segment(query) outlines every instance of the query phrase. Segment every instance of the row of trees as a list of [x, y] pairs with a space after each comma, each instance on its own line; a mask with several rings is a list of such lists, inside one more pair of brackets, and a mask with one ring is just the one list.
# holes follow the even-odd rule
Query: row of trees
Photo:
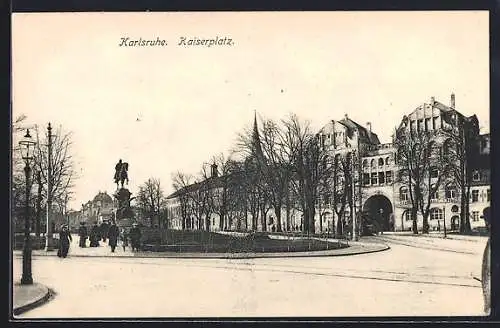
[[[212, 213], [218, 215], [221, 229], [230, 229], [236, 219], [236, 228], [257, 230], [258, 218], [263, 231], [268, 228], [267, 215], [272, 208], [277, 219], [275, 223], [277, 232], [291, 228], [291, 212], [297, 210], [303, 214], [302, 229], [310, 233], [315, 231], [315, 217], [318, 211], [321, 218], [322, 204], [328, 204], [338, 219], [335, 232], [342, 235], [351, 224], [355, 216], [355, 206], [361, 201], [361, 189], [359, 159], [359, 147], [332, 149], [324, 147], [317, 134], [312, 131], [309, 122], [301, 120], [294, 114], [278, 122], [267, 119], [261, 120], [261, 130], [254, 121], [254, 127], [238, 135], [237, 142], [230, 156], [217, 155], [211, 162], [216, 165], [219, 177], [215, 179], [210, 176], [205, 166], [195, 177], [178, 171], [173, 178], [173, 187], [178, 193], [183, 230], [187, 227], [190, 217], [194, 216], [199, 224], [199, 229], [210, 229], [209, 217]], [[477, 165], [479, 132], [475, 116], [468, 118], [455, 114], [449, 117], [444, 116], [445, 123], [442, 129], [433, 131], [412, 131], [405, 125], [396, 131], [393, 140], [398, 168], [395, 182], [407, 187], [411, 205], [411, 214], [414, 233], [418, 233], [417, 226], [418, 213], [423, 217], [423, 234], [429, 231], [429, 218], [434, 195], [445, 184], [453, 183], [459, 191], [461, 208], [460, 225], [461, 233], [470, 232], [469, 199], [473, 168]], [[284, 226], [282, 226], [281, 215], [284, 208], [286, 212]], [[322, 231], [323, 219], [318, 222]], [[247, 227], [250, 218], [251, 226]]]
[[[39, 236], [42, 229], [43, 222], [42, 218], [46, 215], [47, 198], [48, 192], [47, 188], [49, 181], [52, 187], [52, 203], [56, 211], [66, 214], [68, 202], [72, 199], [74, 185], [77, 175], [72, 150], [72, 134], [59, 127], [51, 132], [51, 141], [52, 155], [49, 175], [48, 154], [48, 134], [46, 130], [35, 125], [29, 131], [36, 143], [32, 159], [30, 163], [32, 176], [30, 178], [31, 185], [29, 189], [31, 193], [30, 198], [30, 211], [33, 218], [33, 227], [36, 235]], [[25, 194], [25, 174], [23, 169], [25, 164], [20, 151], [18, 141], [25, 136], [27, 116], [21, 115], [13, 121], [13, 136], [11, 196], [12, 216], [15, 222], [23, 217]]]
[[[268, 224], [267, 220], [269, 211], [273, 210], [276, 220], [272, 222], [277, 231], [292, 230], [291, 213], [297, 210], [303, 214], [302, 225], [303, 231], [315, 233], [315, 219], [319, 197], [323, 195], [323, 201], [331, 204], [340, 220], [336, 231], [341, 234], [346, 223], [344, 214], [348, 207], [353, 214], [353, 208], [357, 193], [353, 191], [354, 179], [358, 175], [354, 168], [357, 161], [353, 152], [345, 152], [332, 157], [329, 149], [322, 146], [308, 121], [301, 120], [297, 115], [291, 115], [280, 121], [262, 119], [260, 130], [255, 119], [253, 128], [248, 129], [238, 135], [236, 144], [230, 156], [217, 155], [210, 161], [217, 169], [218, 178], [209, 176], [205, 166], [196, 177], [178, 171], [173, 178], [173, 186], [177, 193], [183, 230], [187, 226], [190, 216], [196, 217], [198, 222], [205, 222], [206, 227], [197, 227], [209, 230], [209, 218], [212, 213], [217, 214], [220, 220], [219, 225], [222, 229], [230, 229], [236, 221], [236, 229], [246, 229], [257, 230], [258, 218], [263, 231], [267, 230]], [[284, 226], [281, 219], [283, 210], [286, 210]], [[322, 230], [322, 219], [319, 226]]]

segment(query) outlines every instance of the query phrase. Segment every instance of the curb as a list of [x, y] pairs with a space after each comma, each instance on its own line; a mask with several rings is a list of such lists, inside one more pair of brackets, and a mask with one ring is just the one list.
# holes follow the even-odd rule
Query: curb
[[[75, 257], [90, 258], [161, 258], [184, 259], [241, 259], [264, 258], [280, 258], [284, 257], [288, 258], [293, 257], [327, 257], [346, 256], [359, 255], [379, 252], [389, 250], [391, 247], [385, 244], [377, 249], [355, 251], [348, 253], [331, 253], [327, 254], [321, 253], [314, 254], [314, 253], [301, 252], [279, 253], [246, 253], [246, 255], [235, 255], [239, 253], [226, 254], [220, 253], [214, 253], [205, 256], [201, 256], [197, 254], [193, 254], [192, 256], [178, 254], [180, 255], [176, 255], [157, 253], [137, 253], [137, 255], [112, 256], [100, 255], [83, 255], [79, 254], [75, 255], [71, 255], [67, 258]], [[33, 254], [34, 257], [39, 257], [50, 256], [53, 254]], [[19, 257], [23, 256], [20, 254], [15, 254], [15, 256]], [[204, 255], [208, 253], [200, 253]]]
[[32, 302], [18, 307], [13, 309], [13, 315], [19, 315], [33, 309], [42, 305], [48, 302], [54, 293], [51, 289], [45, 286], [43, 286], [47, 289], [44, 295], [38, 299]]

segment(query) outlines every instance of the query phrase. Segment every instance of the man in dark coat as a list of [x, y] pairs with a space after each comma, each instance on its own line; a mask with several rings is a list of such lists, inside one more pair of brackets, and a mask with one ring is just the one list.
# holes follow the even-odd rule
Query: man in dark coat
[[78, 232], [79, 236], [79, 247], [86, 247], [86, 240], [88, 236], [88, 232], [84, 222], [81, 222], [80, 225]]
[[59, 246], [57, 254], [58, 257], [66, 258], [70, 247], [70, 243], [72, 242], [72, 237], [67, 225], [63, 225], [59, 234]]
[[116, 225], [115, 221], [112, 221], [108, 231], [109, 244], [111, 248], [111, 252], [114, 252], [116, 247], [119, 234], [119, 230], [117, 225]]
[[132, 251], [136, 250], [138, 251], [140, 247], [140, 244], [141, 232], [139, 228], [137, 223], [133, 223], [133, 225], [131, 229], [130, 228], [129, 236], [131, 241]]
[[108, 237], [108, 232], [109, 226], [107, 222], [108, 221], [103, 221], [100, 226], [100, 236], [102, 237], [102, 241], [105, 243]]
[[95, 222], [91, 229], [90, 236], [90, 247], [98, 247], [99, 245], [100, 235], [99, 228], [97, 224], [97, 222]]

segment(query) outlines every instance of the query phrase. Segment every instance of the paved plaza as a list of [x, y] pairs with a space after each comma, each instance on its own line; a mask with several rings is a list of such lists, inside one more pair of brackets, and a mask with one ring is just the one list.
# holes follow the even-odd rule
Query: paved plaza
[[[480, 277], [481, 257], [486, 238], [477, 238], [472, 241], [460, 241], [449, 239], [403, 236], [370, 237], [371, 242], [387, 243], [391, 248], [386, 251], [362, 255], [329, 257], [230, 259], [195, 259], [120, 257], [83, 257], [75, 256], [62, 259], [52, 256], [33, 256], [33, 275], [36, 282], [47, 285], [56, 295], [46, 304], [22, 314], [19, 318], [122, 317], [244, 317], [316, 316], [326, 317], [347, 316], [470, 316], [483, 315], [482, 286], [474, 277]], [[21, 276], [21, 258], [14, 257], [14, 277]], [[387, 239], [397, 239], [394, 243]], [[455, 251], [457, 245], [462, 246]]]

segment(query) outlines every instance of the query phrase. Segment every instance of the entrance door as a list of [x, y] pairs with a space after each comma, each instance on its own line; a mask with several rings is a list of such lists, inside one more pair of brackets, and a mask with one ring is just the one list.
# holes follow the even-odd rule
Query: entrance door
[[394, 231], [394, 219], [392, 215], [393, 211], [392, 204], [388, 198], [382, 195], [375, 195], [368, 198], [363, 207], [364, 219], [363, 225], [372, 225], [376, 230], [381, 231]]

